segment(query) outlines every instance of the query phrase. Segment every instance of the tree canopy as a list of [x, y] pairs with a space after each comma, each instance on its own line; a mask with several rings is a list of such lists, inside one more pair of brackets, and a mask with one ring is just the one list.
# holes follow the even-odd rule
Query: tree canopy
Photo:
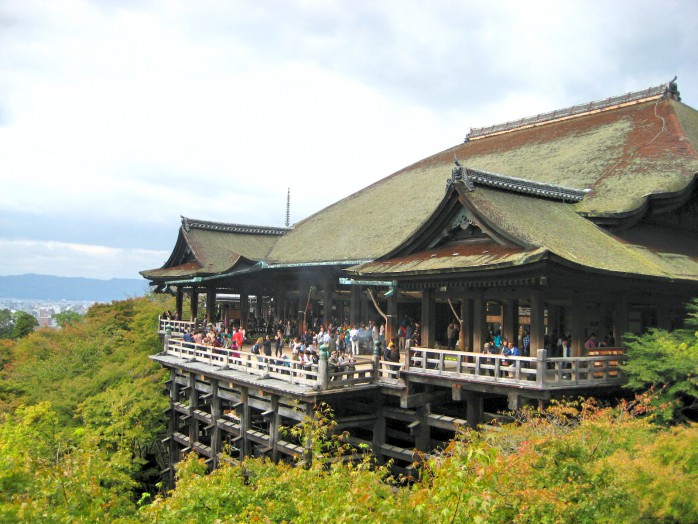
[[643, 335], [627, 335], [628, 360], [624, 367], [624, 371], [628, 377], [627, 387], [639, 392], [649, 390], [654, 391], [653, 404], [659, 408], [659, 416], [667, 422], [689, 417], [697, 421], [698, 413], [698, 300], [694, 300], [687, 306], [688, 314], [684, 328], [671, 331], [660, 329], [651, 329]]
[[[515, 413], [515, 423], [476, 430], [464, 429], [444, 450], [424, 457], [418, 477], [407, 482], [391, 477], [388, 466], [379, 466], [368, 459], [357, 463], [338, 460], [325, 464], [318, 460], [305, 467], [272, 463], [266, 459], [247, 459], [239, 465], [225, 464], [210, 474], [203, 459], [190, 453], [177, 466], [177, 486], [169, 492], [158, 491], [159, 472], [163, 467], [160, 443], [165, 427], [164, 372], [147, 357], [161, 350], [156, 328], [158, 313], [173, 306], [160, 297], [148, 297], [93, 306], [84, 318], [59, 330], [40, 330], [18, 340], [0, 340], [0, 522], [96, 522], [159, 523], [216, 522], [493, 522], [698, 522], [698, 425], [682, 421], [671, 426], [655, 424], [654, 413], [663, 413], [661, 389], [640, 394], [634, 401], [606, 407], [589, 398], [553, 403], [545, 410], [526, 408]], [[291, 431], [309, 432], [315, 444], [314, 456], [323, 457], [347, 451], [345, 442], [332, 431], [331, 415], [319, 413]], [[675, 334], [672, 342], [663, 342], [668, 335], [655, 332], [646, 339], [670, 348], [677, 342], [695, 345], [688, 332]], [[644, 384], [670, 384], [684, 380], [661, 366]], [[678, 390], [677, 399], [688, 390]]]
[[33, 332], [39, 324], [36, 318], [28, 313], [21, 311], [12, 312], [8, 309], [2, 309], [0, 312], [0, 338], [4, 338], [19, 339], [24, 337]]

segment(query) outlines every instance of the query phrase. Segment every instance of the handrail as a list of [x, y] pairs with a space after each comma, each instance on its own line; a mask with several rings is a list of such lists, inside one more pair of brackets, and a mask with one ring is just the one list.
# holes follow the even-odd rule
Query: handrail
[[[273, 378], [294, 384], [304, 385], [312, 387], [316, 386], [322, 382], [319, 372], [319, 366], [315, 364], [308, 367], [288, 358], [283, 358], [254, 354], [246, 351], [221, 348], [186, 341], [178, 337], [173, 337], [168, 340], [165, 352], [171, 355], [186, 359], [198, 361], [223, 368], [244, 372], [256, 376], [266, 378]], [[334, 389], [346, 386], [371, 383], [375, 382], [375, 376], [372, 361], [360, 358], [353, 367], [328, 371], [329, 382], [326, 389]]]
[[182, 335], [186, 331], [190, 332], [196, 328], [196, 322], [192, 321], [187, 321], [167, 319], [159, 317], [159, 328], [158, 330], [159, 334], [167, 334], [169, 329], [169, 333], [173, 335]]
[[[328, 364], [313, 365], [309, 368], [287, 357], [282, 358], [253, 354], [245, 351], [220, 348], [185, 341], [177, 335], [168, 337], [165, 352], [185, 359], [199, 361], [226, 369], [240, 371], [254, 376], [277, 379], [286, 382], [321, 389], [331, 389], [376, 383], [398, 384], [404, 372], [432, 375], [467, 381], [507, 386], [525, 387], [531, 389], [556, 389], [570, 387], [605, 386], [621, 385], [625, 382], [621, 366], [627, 359], [622, 348], [604, 348], [598, 352], [604, 354], [569, 357], [547, 357], [547, 350], [538, 350], [536, 356], [511, 356], [416, 347], [411, 348], [407, 362], [375, 361], [360, 357], [353, 367], [344, 366], [335, 368]], [[328, 370], [321, 374], [320, 368]]]
[[585, 356], [548, 358], [546, 349], [538, 350], [536, 357], [512, 356], [497, 354], [476, 353], [415, 347], [410, 350], [409, 371], [439, 375], [456, 375], [469, 381], [530, 386], [532, 381], [537, 388], [545, 389], [575, 386], [597, 386], [623, 384], [626, 378], [622, 375], [621, 364], [627, 360], [627, 356], [621, 353], [622, 348], [605, 348], [610, 354]]

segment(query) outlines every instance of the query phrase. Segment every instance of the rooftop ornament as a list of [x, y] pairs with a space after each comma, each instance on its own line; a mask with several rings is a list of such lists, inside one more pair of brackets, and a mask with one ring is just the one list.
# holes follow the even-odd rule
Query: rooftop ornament
[[457, 159], [453, 159], [455, 164], [452, 170], [451, 176], [447, 181], [446, 190], [448, 191], [455, 183], [462, 183], [468, 191], [475, 191], [475, 185], [490, 187], [498, 189], [566, 202], [580, 202], [589, 191], [588, 189], [576, 189], [517, 178], [468, 168], [460, 164]]
[[608, 98], [608, 99], [586, 103], [558, 110], [486, 127], [472, 128], [465, 138], [465, 142], [528, 127], [534, 127], [541, 124], [590, 113], [602, 111], [622, 106], [658, 98], [665, 97], [681, 101], [675, 77], [670, 82], [646, 89]]

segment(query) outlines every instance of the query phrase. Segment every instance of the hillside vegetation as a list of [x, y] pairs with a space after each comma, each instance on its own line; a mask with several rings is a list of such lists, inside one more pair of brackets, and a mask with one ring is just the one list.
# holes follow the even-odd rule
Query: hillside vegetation
[[[698, 427], [677, 416], [670, 420], [666, 416], [682, 412], [677, 403], [691, 391], [684, 388], [667, 401], [662, 376], [650, 383], [660, 390], [639, 395], [635, 401], [605, 408], [589, 398], [551, 405], [546, 411], [522, 410], [516, 414], [516, 423], [486, 431], [464, 431], [441, 453], [425, 461], [420, 479], [405, 483], [389, 477], [388, 470], [370, 463], [321, 465], [317, 460], [308, 469], [275, 464], [259, 459], [246, 460], [241, 466], [224, 466], [210, 474], [201, 459], [191, 455], [179, 465], [175, 490], [160, 492], [158, 473], [163, 467], [160, 443], [166, 424], [163, 413], [168, 401], [164, 393], [164, 372], [147, 357], [161, 350], [156, 330], [158, 312], [174, 307], [165, 298], [145, 297], [93, 307], [87, 316], [59, 331], [40, 330], [19, 340], [0, 340], [0, 522], [415, 522], [698, 522]], [[316, 437], [316, 456], [348, 451], [332, 430], [331, 413], [305, 425]], [[698, 334], [681, 332], [684, 353], [696, 354]]]

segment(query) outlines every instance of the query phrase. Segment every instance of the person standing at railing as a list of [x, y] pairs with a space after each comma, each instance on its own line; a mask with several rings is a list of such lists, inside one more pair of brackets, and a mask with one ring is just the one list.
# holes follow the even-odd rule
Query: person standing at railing
[[275, 357], [282, 357], [283, 355], [284, 338], [281, 330], [277, 330], [275, 340]]
[[584, 346], [585, 349], [589, 350], [597, 348], [599, 346], [599, 342], [596, 333], [592, 333], [585, 343]]
[[456, 344], [459, 338], [459, 330], [457, 324], [453, 322], [448, 325], [447, 330], [447, 350], [455, 350]]
[[263, 344], [263, 340], [260, 336], [252, 347], [250, 352], [258, 357], [256, 357], [259, 363], [263, 361], [263, 357], [261, 355]]
[[529, 356], [530, 354], [530, 338], [529, 331], [525, 330], [522, 337], [522, 352], [523, 356]]
[[228, 328], [225, 328], [223, 332], [221, 334], [221, 338], [222, 344], [225, 349], [230, 349], [232, 342], [232, 336]]
[[263, 348], [263, 352], [265, 356], [271, 357], [272, 356], [272, 352], [271, 348], [272, 342], [269, 335], [266, 335], [265, 339], [264, 339], [262, 344]]
[[496, 348], [501, 348], [502, 346], [503, 338], [501, 334], [501, 331], [497, 330], [493, 339], [493, 343]]
[[[511, 353], [510, 344], [504, 339], [502, 343], [501, 356], [502, 354], [505, 358], [511, 355]], [[507, 361], [506, 358], [501, 360], [501, 365], [504, 366], [508, 366], [509, 364], [508, 359]]]
[[359, 337], [359, 331], [354, 324], [349, 332], [350, 336], [351, 348], [351, 353], [355, 356], [359, 354], [359, 346], [360, 342]]
[[233, 328], [232, 339], [236, 342], [237, 346], [241, 349], [244, 343], [244, 337], [242, 331], [238, 328]]
[[[496, 348], [494, 348], [491, 342], [485, 342], [482, 352], [485, 354], [492, 354], [496, 352]], [[486, 364], [491, 366], [494, 362], [493, 358], [489, 358], [485, 360]], [[494, 371], [491, 369], [487, 369], [487, 375], [492, 376], [494, 375]]]
[[413, 342], [412, 346], [415, 347], [420, 347], [421, 345], [421, 326], [418, 321], [417, 323], [416, 321], [414, 328], [414, 330], [412, 336]]

